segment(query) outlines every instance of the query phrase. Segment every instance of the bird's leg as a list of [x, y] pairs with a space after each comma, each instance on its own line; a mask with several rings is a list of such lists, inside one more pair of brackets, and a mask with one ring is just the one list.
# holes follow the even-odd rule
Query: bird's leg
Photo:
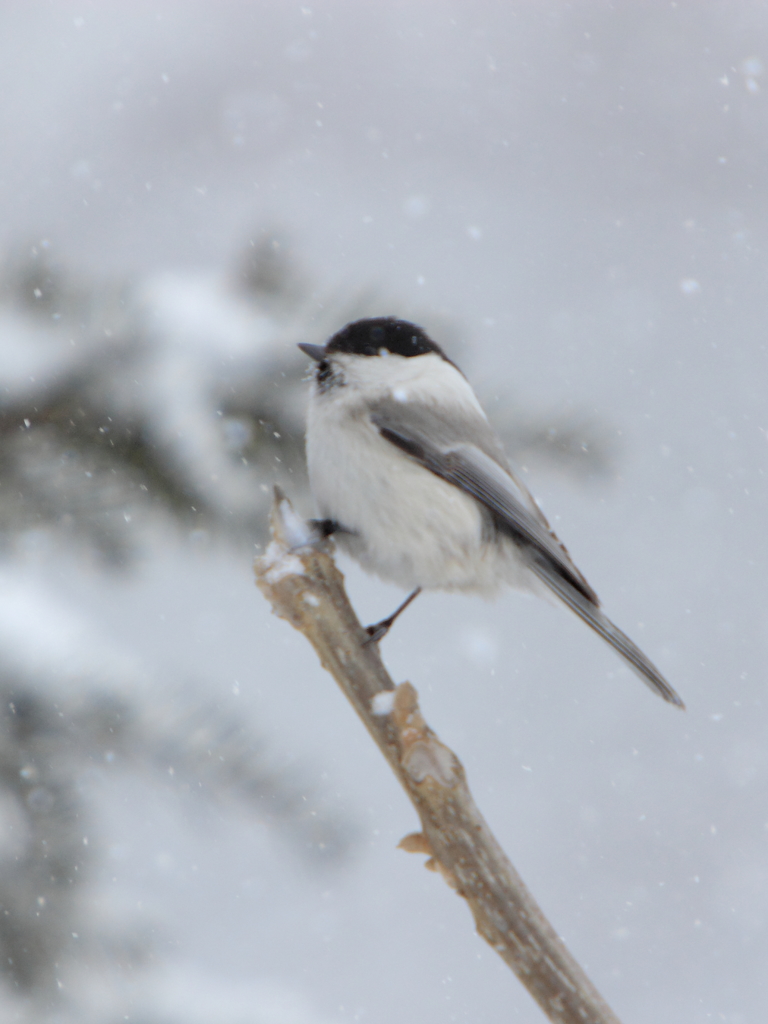
[[366, 631], [369, 635], [364, 645], [380, 641], [388, 632], [395, 621], [399, 616], [420, 593], [422, 588], [418, 586], [389, 617], [375, 624], [366, 627]]

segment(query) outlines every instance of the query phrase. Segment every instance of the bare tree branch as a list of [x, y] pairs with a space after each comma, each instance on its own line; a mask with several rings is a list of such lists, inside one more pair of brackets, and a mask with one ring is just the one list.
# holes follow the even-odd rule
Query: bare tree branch
[[490, 831], [471, 797], [462, 765], [426, 724], [419, 710], [416, 690], [408, 682], [395, 686], [382, 663], [377, 646], [370, 643], [349, 602], [327, 543], [317, 544], [277, 487], [272, 514], [272, 544], [255, 565], [257, 583], [277, 614], [305, 634], [317, 652], [322, 664], [335, 678], [389, 762], [420, 816], [423, 833], [407, 836], [400, 844], [405, 850], [430, 854], [428, 865], [439, 871], [449, 884], [467, 900], [480, 933], [513, 970], [551, 1021], [561, 1024], [620, 1024], [555, 932]]

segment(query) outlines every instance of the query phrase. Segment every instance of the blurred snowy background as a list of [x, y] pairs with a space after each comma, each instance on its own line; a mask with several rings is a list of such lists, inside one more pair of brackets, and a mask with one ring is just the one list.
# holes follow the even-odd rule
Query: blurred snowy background
[[[0, 6], [0, 435], [0, 689], [0, 1014], [3, 1020], [65, 1024], [329, 1024], [347, 1021], [541, 1021], [542, 1015], [499, 959], [474, 934], [466, 906], [395, 845], [417, 822], [387, 767], [303, 640], [272, 615], [251, 581], [271, 485], [278, 480], [307, 511], [301, 448], [305, 362], [294, 343], [319, 342], [355, 315], [391, 313], [419, 320], [463, 364], [548, 515], [614, 619], [642, 644], [689, 704], [684, 715], [660, 703], [572, 616], [512, 593], [495, 603], [438, 594], [421, 598], [382, 646], [393, 676], [415, 683], [427, 718], [464, 761], [477, 801], [524, 878], [610, 1004], [627, 1024], [762, 1021], [768, 999], [768, 720], [763, 698], [768, 637], [765, 555], [768, 443], [768, 181], [768, 8], [764, 2], [527, 3], [173, 2], [6, 2]], [[344, 564], [351, 594], [365, 622], [389, 612], [401, 595]]]

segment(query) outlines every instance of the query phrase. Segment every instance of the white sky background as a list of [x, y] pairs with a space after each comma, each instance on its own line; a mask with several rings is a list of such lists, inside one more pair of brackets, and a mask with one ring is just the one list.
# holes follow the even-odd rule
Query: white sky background
[[[656, 660], [689, 705], [684, 715], [654, 699], [587, 630], [563, 612], [509, 594], [495, 604], [431, 594], [419, 599], [382, 648], [393, 675], [416, 684], [429, 721], [464, 760], [477, 800], [520, 872], [620, 1018], [629, 1024], [761, 1020], [768, 1000], [768, 844], [765, 668], [768, 640], [765, 551], [768, 384], [766, 345], [768, 213], [768, 8], [763, 3], [319, 3], [3, 3], [0, 30], [0, 240], [5, 248], [41, 239], [85, 274], [143, 276], [156, 270], [218, 268], [262, 225], [285, 228], [321, 302], [368, 285], [380, 291], [384, 313], [418, 315], [425, 326], [451, 321], [462, 342], [462, 367], [486, 395], [537, 410], [589, 412], [620, 437], [618, 477], [586, 486], [541, 469], [531, 486], [608, 611]], [[377, 753], [300, 638], [273, 618], [252, 586], [247, 556], [192, 554], [184, 548], [154, 552], [129, 579], [108, 578], [71, 561], [24, 567], [41, 586], [146, 665], [207, 676], [223, 701], [236, 700], [286, 757], [318, 766], [341, 807], [361, 821], [365, 841], [352, 866], [334, 875], [311, 876], [252, 824], [175, 814], [172, 795], [129, 786], [115, 797], [102, 826], [120, 899], [156, 922], [163, 952], [181, 969], [237, 984], [278, 984], [299, 994], [320, 1021], [539, 1021], [542, 1015], [500, 961], [473, 934], [467, 909], [414, 858], [393, 849], [415, 820]], [[350, 569], [350, 588], [364, 619], [383, 616], [400, 595]]]

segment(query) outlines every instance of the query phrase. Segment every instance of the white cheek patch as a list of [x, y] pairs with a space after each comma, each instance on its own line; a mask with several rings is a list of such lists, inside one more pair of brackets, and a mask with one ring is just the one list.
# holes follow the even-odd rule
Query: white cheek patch
[[395, 401], [403, 403], [407, 402], [409, 397], [408, 393], [405, 389], [400, 388], [393, 390], [393, 397]]

